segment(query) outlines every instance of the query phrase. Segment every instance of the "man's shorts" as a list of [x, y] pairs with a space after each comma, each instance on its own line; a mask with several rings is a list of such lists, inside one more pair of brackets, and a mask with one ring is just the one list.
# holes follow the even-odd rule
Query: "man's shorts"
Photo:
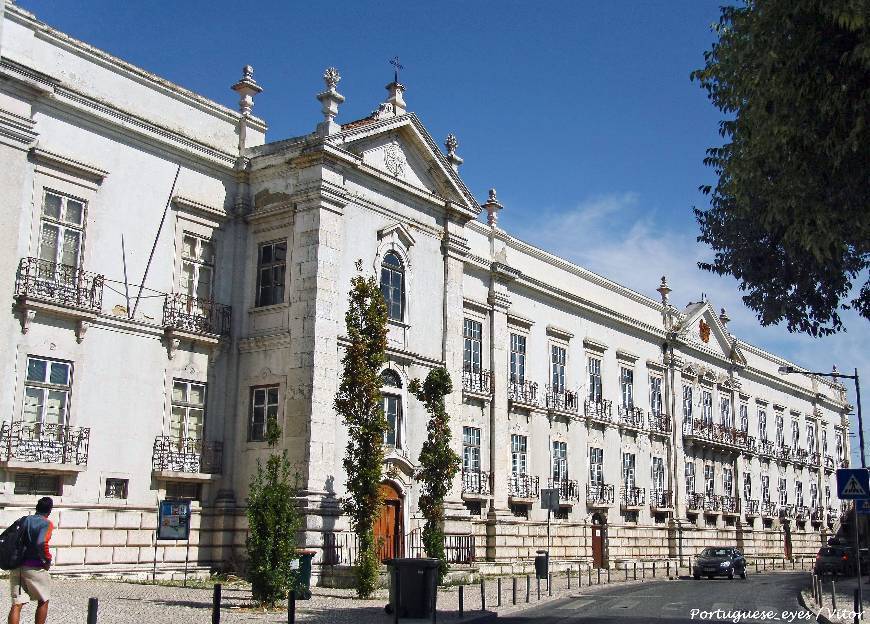
[[41, 568], [22, 567], [10, 571], [10, 585], [12, 604], [26, 604], [33, 599], [41, 603], [48, 601], [50, 596], [50, 575], [48, 570]]

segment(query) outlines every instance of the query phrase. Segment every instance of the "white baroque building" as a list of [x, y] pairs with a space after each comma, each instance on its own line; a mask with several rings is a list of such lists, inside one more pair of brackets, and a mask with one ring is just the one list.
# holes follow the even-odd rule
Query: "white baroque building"
[[0, 504], [5, 522], [21, 515], [42, 495], [55, 495], [57, 528], [53, 541], [59, 571], [125, 573], [183, 565], [185, 543], [155, 543], [156, 503], [166, 496], [195, 500], [190, 560], [201, 566], [234, 566], [244, 549], [246, 492], [255, 462], [266, 456], [265, 422], [274, 416], [300, 478], [304, 544], [317, 550], [323, 573], [353, 561], [354, 543], [341, 512], [345, 431], [333, 407], [346, 340], [343, 321], [352, 276], [376, 274], [390, 308], [389, 346], [383, 393], [390, 428], [383, 486], [385, 505], [377, 529], [385, 556], [419, 553], [416, 467], [428, 414], [406, 387], [436, 366], [447, 366], [456, 389], [448, 398], [455, 448], [464, 460], [448, 499], [448, 551], [453, 562], [495, 566], [527, 562], [545, 543], [547, 513], [539, 505], [541, 488], [558, 488], [561, 505], [552, 520], [553, 556], [608, 567], [632, 560], [683, 559], [710, 542], [735, 543], [752, 556], [811, 554], [841, 523], [832, 472], [849, 458], [849, 411], [843, 387], [820, 378], [777, 373], [788, 362], [729, 333], [727, 316], [704, 298], [681, 309], [672, 305], [664, 278], [652, 299], [518, 240], [498, 226], [499, 203], [493, 190], [482, 205], [462, 181], [455, 137], [448, 137], [443, 154], [416, 115], [407, 111], [398, 79], [387, 86], [388, 97], [370, 117], [339, 125], [338, 71], [325, 71], [321, 122], [304, 136], [266, 143], [266, 122], [252, 115], [253, 99], [261, 90], [250, 67], [232, 88], [239, 96], [238, 113], [53, 29], [7, 0], [0, 21], [0, 197], [6, 244], [0, 247], [0, 274], [8, 306], [0, 318], [0, 416]]

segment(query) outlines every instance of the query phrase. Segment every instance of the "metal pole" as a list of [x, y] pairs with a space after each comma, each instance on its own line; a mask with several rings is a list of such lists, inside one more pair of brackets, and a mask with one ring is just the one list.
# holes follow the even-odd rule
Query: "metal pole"
[[221, 612], [221, 596], [222, 584], [216, 583], [213, 589], [213, 601], [212, 620], [212, 624], [220, 624]]
[[549, 596], [552, 597], [552, 584], [553, 574], [550, 572], [548, 575], [547, 587]]
[[652, 563], [652, 575], [655, 580], [656, 574], [656, 563], [654, 560]]
[[[394, 602], [393, 606], [394, 610], [394, 623], [397, 624], [399, 620], [399, 615], [401, 599], [401, 594], [400, 581], [401, 577], [399, 568], [393, 565], [391, 573], [393, 576], [395, 584], [394, 596], [393, 597]], [[462, 602], [462, 586], [460, 586], [460, 606]], [[460, 614], [461, 612], [461, 605], [460, 607]], [[295, 594], [294, 599], [295, 601]]]
[[87, 624], [97, 624], [98, 604], [98, 599], [95, 597], [90, 597], [88, 603]]
[[[295, 589], [291, 589], [288, 595], [288, 624], [295, 624], [296, 620], [296, 598]], [[396, 615], [399, 611], [396, 609]]]
[[[832, 577], [831, 584], [832, 607], [832, 608], [835, 612], [837, 610], [836, 591], [835, 581], [834, 581]], [[859, 583], [860, 585], [860, 580]]]
[[463, 617], [464, 611], [464, 586], [460, 584], [459, 589], [459, 593], [458, 597], [459, 601], [459, 610], [460, 618]]
[[157, 553], [157, 548], [158, 542], [157, 531], [155, 531], [154, 555], [152, 575], [152, 582], [156, 582], [156, 575]]
[[512, 604], [516, 606], [517, 596], [517, 579], [516, 577], [512, 577]]
[[[607, 583], [610, 584], [611, 580], [611, 575], [610, 568], [607, 568]], [[600, 570], [599, 572], [599, 585], [600, 583]]]
[[497, 602], [497, 606], [500, 607], [502, 606], [502, 581], [501, 577], [497, 577], [497, 595], [498, 593]]
[[526, 574], [526, 603], [530, 603], [530, 588], [531, 590], [530, 576]]
[[[860, 610], [863, 606], [860, 601], [859, 594], [859, 589], [855, 588], [853, 595], [853, 609], [854, 613], [853, 620], [853, 624], [858, 624], [859, 620], [859, 616], [861, 616]], [[860, 587], [860, 580], [859, 585]]]
[[858, 370], [856, 367], [854, 373], [854, 378], [856, 390], [857, 413], [858, 419], [859, 442], [860, 446], [860, 455], [862, 464], [862, 468], [866, 468], [863, 428], [860, 391], [860, 384]]
[[[860, 529], [858, 521], [857, 505], [857, 501], [853, 501], [853, 517], [855, 530], [854, 533], [854, 538], [856, 565], [857, 581], [857, 588], [859, 605], [860, 609], [863, 609], [863, 591], [861, 579], [862, 577], [859, 540], [859, 531]], [[863, 452], [863, 442], [862, 444], [862, 454]]]
[[541, 599], [541, 595], [540, 578], [536, 575], [537, 596], [538, 601], [539, 600]]
[[184, 569], [183, 585], [186, 589], [186, 584], [188, 571], [189, 555], [189, 548], [190, 544], [189, 540], [190, 534], [188, 527], [188, 536], [186, 544], [185, 566]]
[[480, 584], [481, 600], [481, 610], [484, 611], [486, 610], [486, 602], [485, 583], [485, 579], [481, 578]]
[[567, 569], [567, 589], [570, 590], [571, 588], [571, 570], [570, 565]]

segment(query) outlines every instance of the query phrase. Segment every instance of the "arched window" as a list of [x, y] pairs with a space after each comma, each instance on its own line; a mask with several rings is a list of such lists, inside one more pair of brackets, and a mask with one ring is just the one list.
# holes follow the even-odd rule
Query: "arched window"
[[402, 429], [402, 399], [401, 394], [402, 384], [400, 376], [394, 370], [386, 369], [381, 374], [383, 405], [384, 414], [387, 421], [387, 428], [384, 439], [384, 444], [389, 447], [402, 448], [403, 444], [401, 435]]
[[381, 269], [381, 291], [387, 305], [388, 319], [403, 321], [404, 307], [404, 285], [405, 271], [401, 260], [396, 252], [390, 251], [384, 256]]

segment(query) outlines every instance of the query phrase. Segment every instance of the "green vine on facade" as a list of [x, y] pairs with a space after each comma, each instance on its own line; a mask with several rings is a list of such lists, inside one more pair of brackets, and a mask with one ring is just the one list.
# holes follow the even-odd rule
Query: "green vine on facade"
[[348, 309], [345, 316], [347, 335], [349, 339], [342, 362], [343, 370], [334, 405], [348, 430], [348, 440], [343, 464], [347, 479], [346, 484], [348, 495], [344, 501], [344, 510], [349, 515], [351, 526], [359, 539], [359, 552], [355, 570], [358, 596], [370, 597], [377, 587], [379, 560], [374, 535], [374, 525], [379, 515], [382, 502], [380, 491], [384, 458], [384, 438], [387, 428], [382, 404], [380, 372], [385, 360], [387, 341], [387, 308], [377, 282], [371, 277], [356, 276], [351, 281]]
[[448, 569], [444, 548], [444, 500], [450, 488], [451, 483], [460, 467], [460, 458], [450, 446], [451, 432], [449, 425], [449, 417], [445, 405], [445, 396], [452, 392], [452, 382], [448, 371], [442, 367], [430, 371], [422, 385], [418, 379], [414, 379], [409, 386], [409, 391], [423, 403], [431, 416], [427, 425], [427, 438], [423, 445], [419, 459], [420, 468], [415, 476], [423, 488], [419, 501], [420, 510], [426, 520], [422, 533], [422, 540], [427, 556], [439, 559], [439, 581], [442, 580]]

